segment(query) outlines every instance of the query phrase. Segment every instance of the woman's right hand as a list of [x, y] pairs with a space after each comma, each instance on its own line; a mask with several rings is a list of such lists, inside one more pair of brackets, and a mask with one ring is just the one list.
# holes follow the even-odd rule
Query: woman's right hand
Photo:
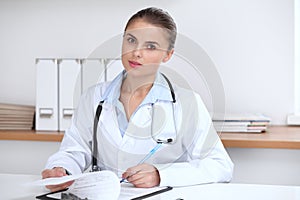
[[[56, 177], [60, 177], [68, 175], [65, 169], [61, 167], [56, 167], [52, 169], [46, 169], [42, 171], [42, 177], [43, 179], [47, 178]], [[57, 185], [47, 185], [46, 188], [47, 188], [53, 192], [56, 191], [64, 189], [70, 186], [75, 181], [71, 181]]]

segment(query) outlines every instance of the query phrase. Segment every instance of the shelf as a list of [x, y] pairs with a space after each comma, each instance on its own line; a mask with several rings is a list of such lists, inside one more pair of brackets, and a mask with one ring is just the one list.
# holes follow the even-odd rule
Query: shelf
[[[292, 126], [270, 126], [266, 133], [219, 133], [221, 139], [225, 147], [230, 148], [270, 148], [293, 149], [300, 149], [300, 127]], [[22, 131], [4, 130], [0, 130], [0, 140], [8, 140], [43, 141], [50, 141], [59, 142], [62, 140], [64, 132], [38, 131]]]
[[225, 147], [249, 148], [270, 148], [293, 149], [300, 149], [300, 127], [294, 126], [269, 126], [267, 132], [261, 133], [221, 133], [219, 134]]
[[0, 130], [0, 140], [14, 140], [33, 141], [48, 141], [59, 142], [62, 140], [64, 132], [56, 132], [46, 131], [22, 130]]

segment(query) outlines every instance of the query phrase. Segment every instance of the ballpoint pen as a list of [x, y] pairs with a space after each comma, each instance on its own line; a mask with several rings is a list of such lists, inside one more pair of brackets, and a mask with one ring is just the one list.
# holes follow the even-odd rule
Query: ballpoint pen
[[[142, 164], [143, 163], [147, 160], [161, 147], [162, 143], [157, 143], [157, 144], [143, 159], [137, 164]], [[122, 178], [120, 182], [121, 183], [125, 181], [126, 179], [127, 178]]]

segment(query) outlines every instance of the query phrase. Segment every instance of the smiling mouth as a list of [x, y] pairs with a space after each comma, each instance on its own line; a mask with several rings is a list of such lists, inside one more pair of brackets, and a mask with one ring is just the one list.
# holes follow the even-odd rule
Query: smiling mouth
[[129, 65], [134, 68], [136, 68], [142, 66], [142, 64], [138, 62], [133, 61], [129, 61]]

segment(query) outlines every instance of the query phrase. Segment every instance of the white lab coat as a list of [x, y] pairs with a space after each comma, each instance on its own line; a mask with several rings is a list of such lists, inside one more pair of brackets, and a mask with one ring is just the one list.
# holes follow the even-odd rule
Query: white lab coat
[[[156, 138], [173, 138], [172, 144], [163, 144], [161, 148], [149, 159], [145, 162], [152, 164], [158, 169], [161, 181], [159, 185], [179, 186], [217, 182], [227, 182], [231, 180], [233, 169], [233, 164], [212, 125], [211, 119], [209, 114], [199, 95], [185, 89], [174, 86], [176, 101], [173, 108], [172, 102], [168, 100], [159, 100], [155, 105], [155, 110], [154, 121], [152, 122], [153, 104], [147, 104], [139, 107], [129, 122], [125, 135], [122, 138], [119, 128], [115, 108], [112, 104], [104, 101], [102, 112], [99, 119], [97, 136], [98, 140], [98, 164], [101, 169], [105, 169], [113, 171], [120, 177], [123, 172], [128, 168], [137, 165], [140, 160], [157, 144], [152, 137]], [[70, 128], [66, 131], [59, 151], [48, 159], [46, 168], [50, 169], [54, 167], [63, 167], [73, 174], [81, 173], [89, 167], [91, 162], [93, 123], [96, 109], [100, 100], [102, 100], [109, 83], [103, 83], [90, 88], [82, 96], [79, 105], [73, 117], [72, 124]], [[152, 123], [152, 135], [151, 134], [151, 121]], [[175, 129], [174, 122], [177, 124]]]

